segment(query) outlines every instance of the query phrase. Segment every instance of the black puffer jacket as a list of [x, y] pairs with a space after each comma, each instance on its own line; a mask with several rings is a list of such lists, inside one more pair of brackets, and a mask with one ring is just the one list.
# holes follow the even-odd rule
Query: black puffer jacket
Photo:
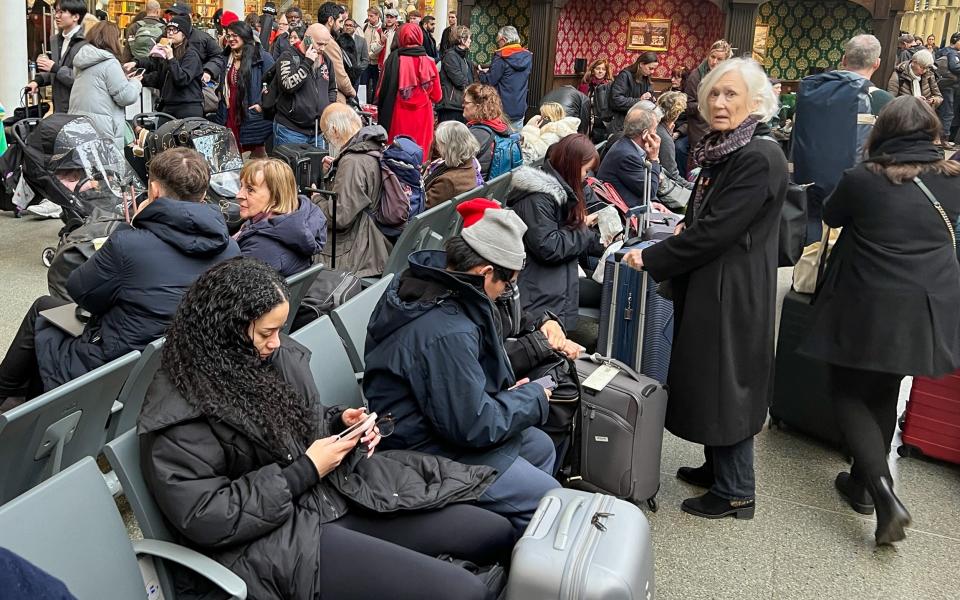
[[[172, 529], [184, 544], [203, 552], [232, 570], [246, 582], [249, 598], [265, 599], [324, 598], [318, 578], [320, 560], [318, 538], [323, 532], [323, 526], [347, 513], [349, 501], [330, 484], [334, 479], [362, 506], [382, 512], [404, 509], [436, 508], [452, 502], [475, 500], [495, 477], [492, 468], [471, 467], [411, 452], [377, 453], [369, 460], [346, 459], [335, 477], [320, 479], [302, 443], [291, 439], [283, 448], [267, 447], [262, 432], [250, 423], [236, 423], [227, 418], [209, 419], [181, 395], [161, 367], [149, 389], [138, 422], [144, 479]], [[283, 335], [281, 346], [271, 358], [273, 366], [311, 405], [319, 407], [318, 395], [309, 367], [310, 351]], [[177, 584], [186, 591], [180, 598], [209, 598], [208, 585], [186, 572], [176, 572]], [[342, 431], [341, 408], [322, 409], [318, 438]]]
[[578, 201], [574, 191], [559, 178], [549, 162], [544, 162], [543, 171], [525, 166], [513, 171], [511, 182], [512, 187], [506, 202], [522, 219], [528, 227], [523, 239], [528, 261], [519, 278], [520, 296], [523, 310], [537, 314], [549, 311], [560, 317], [561, 323], [568, 330], [574, 329], [577, 321], [579, 301], [578, 257], [585, 253], [600, 256], [603, 250], [597, 230], [588, 228], [571, 229], [565, 225], [570, 210]]
[[590, 130], [591, 118], [591, 102], [590, 97], [583, 93], [573, 86], [566, 85], [548, 92], [541, 99], [541, 106], [549, 102], [554, 102], [563, 106], [566, 116], [580, 119], [579, 133], [587, 134]]
[[454, 46], [447, 51], [443, 58], [440, 71], [440, 77], [443, 97], [437, 108], [463, 111], [464, 90], [474, 82], [474, 65], [467, 57], [467, 50]]

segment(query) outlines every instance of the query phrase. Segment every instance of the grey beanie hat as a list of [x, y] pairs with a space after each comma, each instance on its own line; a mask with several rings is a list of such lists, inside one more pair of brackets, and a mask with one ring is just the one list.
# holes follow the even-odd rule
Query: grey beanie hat
[[480, 198], [461, 203], [457, 208], [464, 220], [464, 227], [461, 235], [470, 247], [482, 257], [496, 265], [516, 271], [523, 270], [526, 256], [523, 241], [523, 237], [528, 227], [514, 211], [500, 208], [498, 203]]

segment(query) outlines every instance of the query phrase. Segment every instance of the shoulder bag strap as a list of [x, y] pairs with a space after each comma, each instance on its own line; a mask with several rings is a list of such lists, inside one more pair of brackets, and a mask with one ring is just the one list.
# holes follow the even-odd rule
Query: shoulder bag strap
[[956, 235], [954, 226], [951, 222], [945, 211], [940, 203], [926, 185], [922, 181], [919, 177], [915, 177], [913, 181], [915, 184], [923, 193], [932, 206], [938, 211], [950, 233], [953, 244], [956, 248], [957, 242]]

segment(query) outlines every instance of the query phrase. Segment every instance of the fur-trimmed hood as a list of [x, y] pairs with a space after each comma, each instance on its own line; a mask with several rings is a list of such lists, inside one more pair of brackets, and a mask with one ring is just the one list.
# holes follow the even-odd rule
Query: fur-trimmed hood
[[565, 182], [561, 181], [549, 162], [545, 162], [542, 169], [524, 166], [516, 169], [512, 172], [511, 183], [511, 190], [507, 198], [506, 206], [511, 206], [520, 199], [534, 193], [549, 195], [561, 206], [572, 200], [576, 202], [576, 197], [573, 191]]

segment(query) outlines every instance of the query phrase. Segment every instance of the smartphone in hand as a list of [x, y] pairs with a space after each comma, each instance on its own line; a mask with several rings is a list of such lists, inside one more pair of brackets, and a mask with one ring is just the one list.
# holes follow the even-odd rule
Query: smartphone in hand
[[370, 413], [361, 421], [347, 428], [337, 435], [337, 440], [341, 440], [353, 437], [355, 437], [359, 440], [361, 434], [365, 432], [375, 425], [377, 418], [377, 413]]

